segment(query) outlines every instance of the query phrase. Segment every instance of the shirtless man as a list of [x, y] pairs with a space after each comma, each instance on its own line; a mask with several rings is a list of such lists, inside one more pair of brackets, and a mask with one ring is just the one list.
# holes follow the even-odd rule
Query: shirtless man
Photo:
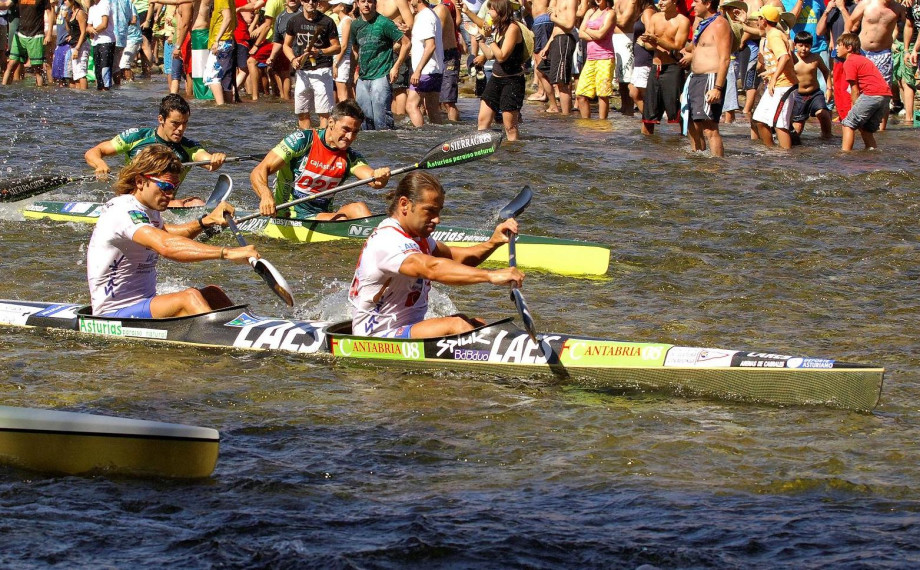
[[794, 69], [798, 84], [797, 92], [793, 94], [794, 104], [792, 121], [793, 125], [793, 140], [796, 144], [808, 118], [813, 116], [818, 118], [821, 128], [823, 140], [831, 138], [831, 116], [826, 104], [824, 93], [821, 89], [818, 79], [818, 73], [822, 73], [827, 83], [830, 73], [822, 58], [818, 55], [811, 52], [813, 41], [812, 35], [807, 32], [797, 32], [794, 42]]
[[658, 6], [660, 11], [652, 15], [648, 29], [640, 38], [642, 42], [655, 48], [653, 58], [654, 70], [649, 76], [644, 99], [641, 132], [650, 136], [666, 112], [670, 123], [679, 122], [680, 98], [684, 82], [684, 74], [679, 62], [671, 55], [683, 49], [689, 36], [691, 23], [689, 19], [678, 12], [676, 0], [660, 0]]
[[[864, 55], [874, 63], [887, 83], [892, 84], [893, 61], [891, 51], [894, 39], [894, 32], [899, 22], [904, 21], [906, 13], [905, 8], [895, 0], [863, 0], [858, 2], [845, 26], [845, 32], [852, 32], [859, 28], [859, 37]], [[888, 114], [887, 111], [878, 130], [885, 131], [887, 124]]]
[[[414, 23], [414, 17], [409, 0], [378, 0], [376, 12], [393, 21], [404, 34], [408, 34]], [[394, 116], [406, 115], [407, 92], [412, 71], [410, 58], [406, 57], [401, 64], [396, 79], [391, 82], [392, 92], [392, 112]], [[399, 50], [394, 47], [394, 52]]]
[[735, 86], [726, 86], [727, 72], [731, 54], [732, 32], [728, 20], [719, 13], [719, 0], [694, 0], [693, 7], [699, 23], [694, 33], [691, 66], [691, 73], [688, 79], [688, 99], [689, 115], [688, 132], [694, 151], [703, 151], [708, 146], [713, 156], [724, 157], [724, 152], [722, 139], [718, 129], [726, 88], [735, 88]]
[[544, 84], [548, 84], [546, 77], [538, 68], [542, 58], [542, 53], [549, 41], [553, 26], [549, 12], [550, 0], [532, 0], [529, 4], [533, 21], [532, 30], [534, 37], [533, 53], [535, 81], [537, 85], [537, 92], [527, 98], [532, 101], [547, 101], [548, 97], [544, 90]]
[[615, 69], [615, 80], [618, 84], [619, 93], [621, 98], [621, 114], [628, 116], [634, 116], [634, 102], [629, 93], [629, 84], [631, 80], [633, 65], [633, 30], [636, 19], [641, 16], [639, 0], [615, 0], [613, 4], [615, 16], [614, 32], [612, 38], [616, 60]]
[[442, 0], [433, 8], [441, 23], [442, 29], [443, 58], [444, 66], [442, 84], [440, 92], [440, 101], [441, 109], [446, 112], [449, 121], [459, 121], [459, 111], [457, 107], [461, 55], [457, 42], [457, 29], [460, 13], [452, 0]]
[[[554, 25], [549, 42], [544, 51], [540, 67], [541, 72], [546, 76], [548, 84], [544, 84], [544, 90], [547, 94], [549, 103], [547, 111], [551, 113], [560, 112], [564, 115], [570, 115], [572, 108], [572, 96], [571, 87], [573, 60], [573, 56], [576, 46], [576, 40], [571, 33], [577, 23], [578, 0], [555, 0], [550, 12], [550, 17]], [[557, 107], [554, 98], [549, 96], [553, 93], [553, 85], [559, 91], [559, 106]]]

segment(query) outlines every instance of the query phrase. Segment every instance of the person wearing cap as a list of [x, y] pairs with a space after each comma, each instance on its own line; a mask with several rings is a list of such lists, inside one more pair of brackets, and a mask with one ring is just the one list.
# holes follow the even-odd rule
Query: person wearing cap
[[719, 0], [695, 0], [693, 6], [696, 16], [699, 21], [693, 35], [690, 66], [691, 73], [687, 80], [686, 94], [687, 93], [688, 132], [693, 151], [702, 151], [708, 147], [713, 156], [720, 157], [724, 156], [723, 142], [718, 127], [727, 88], [736, 88], [726, 83], [732, 44], [732, 33], [728, 20], [719, 13]]
[[[770, 2], [782, 10], [781, 19], [781, 24], [785, 24], [789, 28], [788, 32], [793, 42], [797, 33], [806, 32], [813, 36], [813, 44], [811, 53], [821, 58], [826, 67], [830, 64], [827, 39], [824, 34], [819, 34], [817, 29], [818, 21], [827, 9], [825, 0], [773, 0]], [[828, 88], [823, 76], [819, 73], [818, 81], [822, 92]]]
[[795, 83], [795, 75], [788, 43], [788, 36], [778, 28], [781, 12], [776, 6], [768, 5], [761, 8], [759, 16], [759, 24], [765, 36], [761, 42], [760, 51], [764, 64], [764, 72], [760, 75], [768, 84], [753, 114], [752, 123], [756, 125], [760, 140], [768, 147], [774, 146], [772, 129], [776, 130], [777, 141], [782, 149], [788, 149], [792, 147], [791, 126], [791, 118], [793, 109], [792, 88]]

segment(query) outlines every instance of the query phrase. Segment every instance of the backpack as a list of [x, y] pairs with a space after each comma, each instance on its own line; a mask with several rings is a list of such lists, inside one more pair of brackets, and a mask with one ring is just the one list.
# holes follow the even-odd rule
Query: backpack
[[524, 44], [524, 51], [523, 58], [525, 62], [529, 61], [533, 55], [534, 47], [534, 33], [522, 22], [515, 20], [515, 22], [521, 31]]

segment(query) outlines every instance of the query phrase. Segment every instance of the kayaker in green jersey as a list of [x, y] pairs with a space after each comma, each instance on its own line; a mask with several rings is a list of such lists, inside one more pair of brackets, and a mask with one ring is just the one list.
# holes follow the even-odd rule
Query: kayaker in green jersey
[[[143, 149], [154, 144], [161, 144], [170, 148], [182, 162], [210, 160], [210, 164], [202, 166], [212, 172], [222, 167], [226, 157], [224, 153], [209, 153], [198, 143], [184, 136], [190, 114], [190, 106], [179, 94], [169, 94], [161, 100], [157, 128], [134, 128], [123, 132], [112, 139], [100, 143], [87, 151], [84, 156], [87, 163], [94, 168], [97, 176], [101, 178], [107, 176], [111, 171], [104, 159], [108, 156], [124, 153], [127, 164]], [[196, 197], [182, 199], [174, 199], [168, 207], [187, 207], [204, 205], [202, 201]], [[184, 179], [189, 169], [188, 166], [181, 171], [180, 179]]]

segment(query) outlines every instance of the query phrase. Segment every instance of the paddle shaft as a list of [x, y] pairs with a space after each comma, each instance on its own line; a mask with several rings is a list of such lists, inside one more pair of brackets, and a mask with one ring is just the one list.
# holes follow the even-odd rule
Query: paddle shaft
[[[225, 158], [224, 162], [235, 162], [247, 160], [261, 160], [262, 155], [251, 154], [253, 155], [244, 155], [236, 157], [229, 157]], [[201, 161], [185, 162], [182, 163], [184, 167], [193, 166], [205, 166], [210, 164], [212, 160], [199, 160]]]
[[[374, 181], [374, 176], [352, 182], [324, 191], [299, 198], [276, 206], [276, 210], [280, 210], [286, 208], [310, 201], [330, 196], [342, 191], [368, 184]], [[390, 177], [420, 168], [420, 162], [395, 169], [390, 172]], [[263, 216], [261, 213], [253, 213], [238, 219], [237, 222], [243, 222]]]

